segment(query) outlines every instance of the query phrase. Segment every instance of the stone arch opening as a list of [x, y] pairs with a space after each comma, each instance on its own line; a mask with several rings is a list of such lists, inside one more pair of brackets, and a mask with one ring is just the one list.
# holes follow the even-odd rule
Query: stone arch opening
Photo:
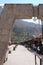
[[[28, 21], [30, 21], [31, 23], [33, 23], [37, 25], [39, 24], [39, 28], [41, 24], [41, 20], [38, 19], [37, 18], [34, 19], [34, 17], [32, 19], [16, 19], [13, 25], [12, 29], [14, 28], [17, 31], [14, 27], [17, 27], [17, 25], [15, 24], [22, 25], [21, 27], [18, 28], [21, 28], [23, 25], [26, 25], [25, 23], [27, 23], [28, 22], [28, 24], [30, 23]], [[18, 24], [19, 22], [23, 22], [21, 24]], [[41, 33], [38, 34], [42, 34], [42, 30], [41, 30]], [[38, 38], [38, 35], [37, 35]], [[31, 26], [31, 24], [30, 25]], [[27, 21], [26, 20], [27, 20]], [[25, 22], [24, 22], [25, 21]], [[36, 23], [37, 23], [37, 24]], [[34, 27], [34, 26], [33, 26]], [[37, 27], [37, 26], [36, 27]], [[27, 27], [28, 28], [28, 27]], [[30, 29], [31, 29], [31, 28]], [[28, 32], [29, 33], [29, 32]], [[20, 34], [20, 33], [19, 33]], [[34, 34], [33, 34], [34, 35]], [[28, 41], [28, 40], [27, 41]]]

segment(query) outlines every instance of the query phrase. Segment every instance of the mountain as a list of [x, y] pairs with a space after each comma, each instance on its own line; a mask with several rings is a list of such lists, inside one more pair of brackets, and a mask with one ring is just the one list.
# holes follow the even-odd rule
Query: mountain
[[19, 20], [15, 20], [17, 21], [15, 22], [13, 28], [13, 32], [31, 32], [32, 34], [41, 33], [41, 25], [40, 24], [36, 24], [34, 23], [28, 22], [21, 20], [17, 19]]
[[18, 42], [30, 39], [30, 38], [34, 38], [31, 36], [35, 35], [38, 36], [38, 34], [42, 33], [42, 29], [40, 24], [37, 24], [29, 22], [24, 21], [20, 19], [17, 19], [14, 24], [13, 27], [13, 32], [12, 39], [14, 42]]
[[0, 15], [1, 13], [3, 8], [2, 7], [1, 5], [0, 7]]

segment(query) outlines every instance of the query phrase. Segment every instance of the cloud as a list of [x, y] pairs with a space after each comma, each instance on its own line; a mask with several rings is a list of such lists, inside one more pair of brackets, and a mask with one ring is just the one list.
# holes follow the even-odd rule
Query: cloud
[[30, 22], [37, 24], [41, 24], [41, 20], [38, 20], [38, 18], [35, 22], [33, 19], [22, 19], [23, 21]]
[[0, 6], [4, 6], [4, 4], [0, 4]]

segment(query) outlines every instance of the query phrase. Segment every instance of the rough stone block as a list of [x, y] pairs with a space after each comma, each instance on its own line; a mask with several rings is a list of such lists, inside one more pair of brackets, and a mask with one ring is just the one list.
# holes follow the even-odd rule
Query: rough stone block
[[4, 42], [5, 41], [9, 41], [9, 36], [7, 35], [0, 35], [0, 41]]
[[39, 6], [39, 18], [43, 20], [43, 4], [42, 4], [40, 5]]

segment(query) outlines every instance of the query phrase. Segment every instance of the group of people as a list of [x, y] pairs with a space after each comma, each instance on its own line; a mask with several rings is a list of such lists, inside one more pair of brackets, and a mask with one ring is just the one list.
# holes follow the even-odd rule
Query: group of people
[[4, 64], [6, 62], [8, 58], [8, 54], [11, 54], [12, 51], [16, 49], [17, 45], [11, 43], [11, 41], [9, 41], [8, 49], [7, 50], [5, 54]]

